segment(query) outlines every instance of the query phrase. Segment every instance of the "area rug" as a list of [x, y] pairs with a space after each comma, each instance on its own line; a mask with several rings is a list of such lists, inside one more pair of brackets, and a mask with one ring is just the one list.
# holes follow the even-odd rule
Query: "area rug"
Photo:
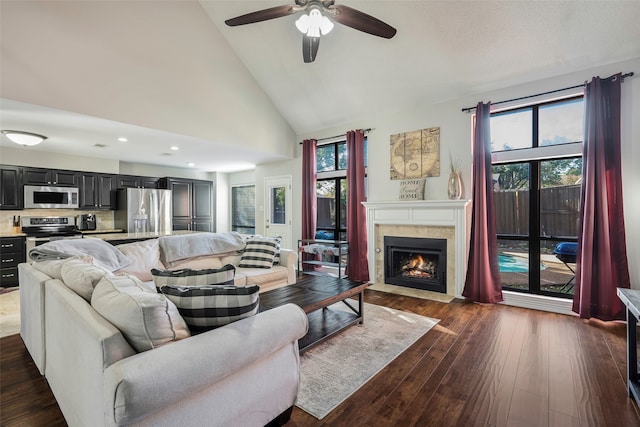
[[[363, 325], [353, 325], [325, 342], [305, 352], [301, 357], [301, 383], [296, 406], [320, 420], [356, 391], [440, 321], [439, 320], [365, 303], [365, 320]], [[349, 310], [342, 302], [328, 307], [332, 310]]]

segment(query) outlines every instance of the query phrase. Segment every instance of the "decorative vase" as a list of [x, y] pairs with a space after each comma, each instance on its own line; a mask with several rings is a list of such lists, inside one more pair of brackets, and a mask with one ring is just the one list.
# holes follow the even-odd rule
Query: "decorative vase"
[[462, 183], [460, 173], [452, 171], [450, 174], [448, 181], [448, 195], [449, 199], [453, 200], [457, 200], [461, 198], [462, 194]]

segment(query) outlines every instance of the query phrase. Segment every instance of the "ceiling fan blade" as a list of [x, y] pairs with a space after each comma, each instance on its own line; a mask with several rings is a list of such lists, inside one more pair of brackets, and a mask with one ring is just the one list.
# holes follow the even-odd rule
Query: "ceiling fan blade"
[[320, 41], [320, 37], [310, 37], [303, 34], [303, 58], [305, 63], [310, 63], [314, 61], [316, 57]]
[[330, 8], [337, 11], [333, 17], [331, 18], [337, 22], [363, 32], [373, 35], [389, 39], [393, 37], [396, 33], [396, 29], [376, 18], [352, 8], [342, 5], [335, 5]]
[[249, 24], [286, 16], [295, 13], [294, 9], [292, 5], [284, 5], [253, 12], [233, 18], [226, 20], [225, 23], [229, 26], [235, 26]]

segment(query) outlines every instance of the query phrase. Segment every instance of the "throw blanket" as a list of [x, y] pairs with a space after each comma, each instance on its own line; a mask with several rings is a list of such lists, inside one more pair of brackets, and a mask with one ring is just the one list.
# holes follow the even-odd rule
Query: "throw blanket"
[[165, 236], [159, 238], [160, 254], [161, 260], [164, 265], [168, 267], [172, 266], [172, 263], [188, 258], [207, 255], [215, 255], [243, 250], [246, 244], [238, 232], [229, 232], [227, 233], [206, 233]]
[[50, 241], [34, 248], [29, 251], [29, 257], [34, 261], [57, 260], [64, 259], [75, 256], [92, 256], [94, 263], [112, 272], [130, 264], [130, 260], [127, 256], [114, 246], [100, 239], [92, 238], [81, 238], [79, 239], [65, 239]]

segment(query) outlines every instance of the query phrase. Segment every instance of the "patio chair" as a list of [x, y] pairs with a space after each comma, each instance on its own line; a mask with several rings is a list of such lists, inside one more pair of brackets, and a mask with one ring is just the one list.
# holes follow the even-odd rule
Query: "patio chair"
[[574, 288], [575, 284], [574, 282], [575, 278], [575, 271], [569, 264], [576, 264], [577, 248], [577, 243], [573, 242], [561, 242], [556, 245], [553, 252], [558, 259], [563, 262], [566, 266], [573, 274], [571, 278], [566, 282], [560, 290], [560, 292], [569, 292]]

